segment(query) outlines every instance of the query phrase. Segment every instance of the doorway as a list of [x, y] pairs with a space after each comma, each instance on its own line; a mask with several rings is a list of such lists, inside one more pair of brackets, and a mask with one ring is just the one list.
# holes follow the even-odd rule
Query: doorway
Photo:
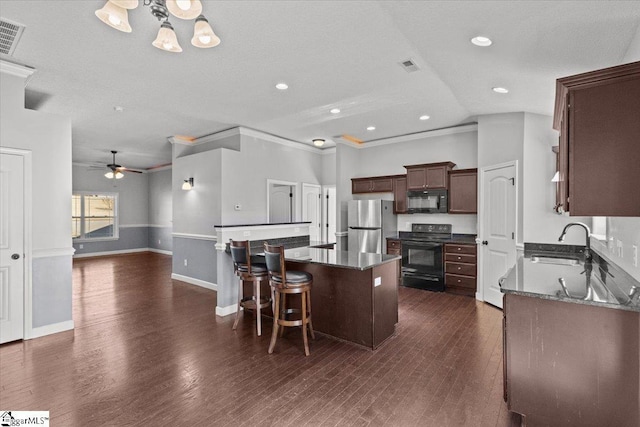
[[503, 295], [500, 290], [498, 280], [514, 265], [516, 257], [517, 188], [516, 184], [517, 172], [517, 161], [481, 168], [481, 184], [480, 193], [482, 218], [480, 222], [480, 236], [482, 236], [482, 244], [480, 254], [481, 276], [482, 282], [479, 292], [483, 300], [497, 307], [502, 308]]
[[302, 221], [306, 221], [310, 222], [309, 227], [309, 235], [310, 241], [320, 241], [321, 237], [321, 187], [320, 185], [303, 183], [302, 186]]
[[271, 180], [267, 180], [267, 199], [268, 223], [290, 223], [295, 221], [296, 215], [296, 205], [297, 183], [292, 182]]
[[336, 243], [336, 208], [337, 210], [336, 201], [336, 186], [328, 186], [323, 188], [322, 205], [323, 219], [322, 236], [322, 240], [327, 243]]

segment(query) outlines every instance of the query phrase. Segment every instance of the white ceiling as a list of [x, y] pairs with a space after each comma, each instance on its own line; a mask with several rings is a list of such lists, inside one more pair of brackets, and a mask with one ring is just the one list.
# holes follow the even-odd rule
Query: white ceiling
[[[203, 12], [223, 42], [218, 47], [202, 50], [191, 46], [192, 22], [170, 17], [184, 51], [175, 55], [150, 46], [160, 25], [143, 4], [128, 14], [133, 33], [121, 33], [100, 22], [93, 14], [105, 1], [0, 1], [0, 16], [27, 26], [12, 59], [37, 68], [27, 88], [28, 102], [41, 111], [71, 116], [73, 127], [73, 159], [77, 162], [109, 162], [111, 149], [119, 150], [118, 162], [138, 169], [171, 162], [171, 149], [166, 137], [176, 134], [202, 136], [240, 125], [310, 145], [312, 138], [334, 139], [335, 135], [348, 134], [367, 141], [472, 122], [477, 115], [518, 111], [552, 115], [556, 78], [640, 59], [640, 2], [623, 1], [203, 1]], [[477, 34], [491, 37], [494, 45], [480, 49], [468, 41]], [[421, 70], [408, 74], [398, 63], [411, 57]], [[495, 86], [509, 87], [509, 95], [499, 95], [490, 89]], [[275, 90], [275, 84], [282, 81], [290, 85], [288, 91]], [[336, 116], [328, 112], [335, 106], [343, 111]], [[423, 113], [432, 116], [428, 121], [417, 120]], [[124, 107], [124, 113], [115, 113], [115, 105]], [[365, 129], [374, 124], [376, 131]]]

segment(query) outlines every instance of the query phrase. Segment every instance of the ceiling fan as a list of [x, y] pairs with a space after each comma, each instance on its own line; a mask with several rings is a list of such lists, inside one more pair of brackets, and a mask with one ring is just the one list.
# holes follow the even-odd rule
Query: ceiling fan
[[111, 170], [109, 172], [105, 173], [105, 177], [109, 179], [120, 179], [124, 177], [123, 172], [142, 173], [142, 171], [127, 168], [115, 163], [115, 156], [118, 152], [113, 150], [111, 151], [113, 158], [111, 163], [105, 166]]

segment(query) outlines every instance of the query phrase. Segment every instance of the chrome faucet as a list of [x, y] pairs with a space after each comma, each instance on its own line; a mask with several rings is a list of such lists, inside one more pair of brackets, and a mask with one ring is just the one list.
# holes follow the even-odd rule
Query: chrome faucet
[[573, 226], [579, 226], [583, 227], [586, 233], [586, 247], [584, 253], [586, 262], [591, 262], [592, 258], [590, 244], [590, 228], [586, 224], [579, 222], [574, 222], [566, 225], [563, 230], [558, 240], [558, 241], [563, 242], [568, 229]]

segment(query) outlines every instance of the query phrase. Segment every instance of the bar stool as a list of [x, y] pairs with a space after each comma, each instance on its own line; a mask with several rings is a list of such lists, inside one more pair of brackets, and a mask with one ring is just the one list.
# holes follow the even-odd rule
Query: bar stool
[[[310, 294], [313, 278], [311, 274], [301, 271], [286, 271], [284, 252], [284, 246], [270, 246], [265, 241], [264, 246], [265, 261], [269, 275], [269, 282], [272, 291], [273, 311], [274, 317], [272, 335], [268, 353], [273, 353], [280, 327], [302, 326], [302, 330], [305, 353], [306, 357], [310, 355], [307, 334], [307, 326], [313, 339], [315, 339], [312, 323], [311, 312], [311, 301]], [[301, 294], [301, 309], [287, 308], [287, 295]], [[289, 315], [300, 312], [300, 319], [290, 320]], [[285, 330], [281, 329], [280, 337]]]
[[[262, 297], [260, 292], [261, 282], [268, 279], [268, 272], [265, 264], [261, 263], [251, 263], [250, 248], [248, 241], [238, 241], [230, 240], [230, 250], [234, 265], [234, 272], [239, 278], [238, 308], [236, 313], [236, 317], [232, 329], [236, 330], [239, 321], [240, 313], [240, 307], [255, 310], [257, 321], [257, 335], [261, 336], [261, 309], [267, 307], [271, 304], [271, 300], [268, 296]], [[244, 297], [244, 282], [253, 282], [253, 295]]]

